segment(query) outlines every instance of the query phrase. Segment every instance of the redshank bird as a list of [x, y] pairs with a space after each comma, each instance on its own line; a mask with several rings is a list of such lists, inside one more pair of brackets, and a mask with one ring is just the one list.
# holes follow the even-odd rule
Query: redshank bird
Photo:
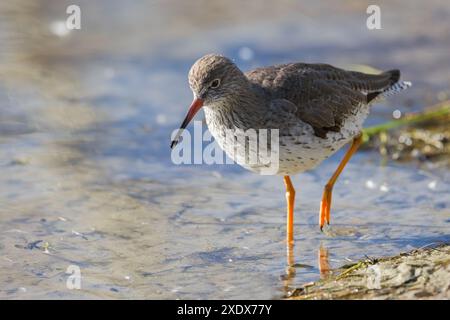
[[[199, 110], [203, 107], [208, 128], [221, 148], [229, 155], [234, 153], [226, 137], [232, 130], [243, 130], [278, 129], [279, 141], [278, 163], [276, 174], [283, 176], [286, 189], [287, 211], [287, 243], [293, 243], [293, 227], [295, 190], [289, 176], [314, 168], [350, 141], [352, 143], [334, 173], [325, 186], [320, 207], [319, 224], [321, 231], [325, 223], [330, 224], [330, 212], [333, 186], [349, 160], [362, 142], [362, 126], [370, 111], [370, 105], [380, 97], [390, 95], [411, 86], [411, 82], [399, 81], [400, 75], [399, 70], [390, 70], [375, 75], [352, 71], [348, 71], [325, 64], [291, 63], [260, 68], [244, 73], [229, 59], [221, 55], [208, 54], [196, 61], [189, 71], [189, 84], [195, 98], [171, 145], [171, 149], [176, 145], [182, 132]], [[260, 164], [237, 163], [255, 172], [260, 172]]]

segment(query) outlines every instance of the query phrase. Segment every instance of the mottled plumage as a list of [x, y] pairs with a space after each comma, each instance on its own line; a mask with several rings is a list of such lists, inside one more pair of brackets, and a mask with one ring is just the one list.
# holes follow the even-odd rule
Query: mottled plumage
[[301, 120], [311, 125], [317, 136], [324, 138], [328, 131], [339, 131], [343, 121], [346, 117], [357, 112], [362, 105], [367, 104], [378, 94], [382, 92], [398, 81], [400, 74], [398, 70], [392, 70], [376, 75], [371, 75], [358, 72], [347, 71], [325, 64], [290, 63], [281, 65], [255, 69], [246, 73], [247, 78], [253, 83], [262, 87], [270, 99], [284, 99], [294, 104], [298, 109], [293, 113]]
[[[211, 54], [203, 57], [196, 61], [189, 72], [189, 84], [194, 94], [194, 101], [180, 129], [184, 129], [199, 109], [204, 106], [207, 125], [220, 147], [239, 164], [248, 169], [260, 173], [265, 167], [274, 165], [262, 162], [248, 163], [248, 154], [257, 154], [257, 147], [248, 146], [246, 141], [239, 140], [242, 131], [266, 129], [277, 129], [279, 133], [279, 152], [277, 174], [288, 175], [311, 169], [359, 135], [364, 121], [369, 113], [369, 104], [378, 97], [388, 95], [408, 87], [411, 83], [399, 82], [400, 74], [399, 70], [391, 70], [375, 75], [343, 70], [326, 64], [291, 63], [260, 68], [244, 73], [230, 60], [224, 56]], [[177, 143], [181, 130], [172, 142], [172, 146]], [[229, 139], [230, 130], [234, 132], [234, 139]]]
[[[399, 70], [391, 70], [375, 75], [345, 70], [324, 64], [292, 63], [255, 69], [244, 74], [231, 60], [222, 56], [210, 54], [198, 59], [189, 71], [189, 83], [194, 95], [194, 100], [171, 146], [176, 144], [182, 131], [200, 109], [204, 109], [208, 128], [221, 148], [240, 165], [250, 170], [260, 173], [267, 173], [266, 168], [276, 169], [271, 173], [283, 175], [286, 188], [287, 210], [287, 244], [293, 244], [293, 212], [295, 191], [289, 176], [315, 167], [328, 157], [348, 143], [353, 142], [335, 172], [325, 186], [320, 209], [319, 225], [322, 230], [324, 223], [329, 223], [332, 191], [333, 186], [348, 161], [361, 143], [361, 134], [363, 123], [370, 111], [370, 103], [380, 97], [395, 93], [410, 86], [410, 82], [399, 82], [400, 74]], [[261, 160], [254, 162], [246, 160], [260, 157], [261, 146], [252, 145], [242, 138], [242, 131], [261, 131], [260, 129], [277, 130], [279, 141], [269, 142], [268, 150], [278, 149], [277, 157], [269, 162]]]
[[[244, 73], [229, 58], [211, 54], [200, 58], [192, 67], [189, 73], [189, 83], [195, 97], [201, 100], [204, 107], [208, 128], [220, 146], [230, 155], [235, 150], [234, 146], [226, 143], [227, 129], [278, 129], [280, 137], [279, 174], [293, 174], [313, 168], [359, 134], [362, 129], [362, 125], [369, 112], [369, 102], [393, 88], [408, 87], [409, 83], [398, 83], [400, 75], [398, 70], [387, 71], [377, 75], [348, 71], [324, 64], [291, 63], [260, 68]], [[264, 165], [244, 163], [245, 153], [237, 154], [237, 163], [253, 171], [260, 172]], [[220, 83], [217, 87], [211, 88], [214, 81]]]

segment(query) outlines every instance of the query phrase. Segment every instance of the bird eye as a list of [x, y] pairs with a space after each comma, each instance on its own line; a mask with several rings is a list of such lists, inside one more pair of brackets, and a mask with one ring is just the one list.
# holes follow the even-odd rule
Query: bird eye
[[220, 84], [220, 80], [218, 79], [216, 79], [212, 81], [210, 85], [210, 88], [217, 88]]

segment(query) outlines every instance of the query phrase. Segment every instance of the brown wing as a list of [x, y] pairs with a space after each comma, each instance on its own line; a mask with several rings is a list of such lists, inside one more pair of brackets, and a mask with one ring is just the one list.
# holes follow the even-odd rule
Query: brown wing
[[339, 131], [343, 120], [349, 115], [358, 111], [361, 105], [366, 104], [377, 95], [398, 81], [399, 74], [398, 70], [389, 71], [376, 75], [372, 75], [343, 70], [326, 64], [314, 64], [295, 63], [256, 69], [247, 73], [248, 79], [256, 85], [260, 86], [271, 99], [284, 99], [289, 101], [297, 107], [295, 114], [299, 119], [311, 125], [314, 129], [316, 136], [325, 137], [328, 131]]

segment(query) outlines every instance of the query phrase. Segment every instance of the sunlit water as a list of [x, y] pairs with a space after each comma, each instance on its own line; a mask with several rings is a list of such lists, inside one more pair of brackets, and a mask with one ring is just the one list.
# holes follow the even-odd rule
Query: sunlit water
[[[434, 100], [437, 93], [449, 87], [448, 26], [439, 23], [450, 11], [446, 6], [427, 11], [419, 6], [404, 16], [399, 5], [393, 5], [385, 10], [384, 30], [369, 32], [365, 27], [365, 5], [357, 1], [345, 7], [322, 10], [320, 5], [299, 5], [271, 8], [249, 5], [245, 9], [252, 14], [244, 15], [233, 3], [217, 8], [205, 1], [194, 5], [135, 4], [127, 8], [120, 2], [81, 2], [84, 20], [81, 30], [63, 36], [55, 32], [55, 23], [65, 18], [65, 2], [47, 0], [48, 10], [38, 10], [39, 5], [0, 7], [2, 51], [0, 57], [0, 298], [127, 298], [150, 299], [179, 298], [278, 298], [302, 283], [319, 279], [318, 250], [327, 251], [330, 267], [336, 267], [364, 257], [389, 255], [419, 247], [450, 240], [449, 175], [447, 169], [387, 162], [373, 151], [361, 151], [353, 158], [336, 185], [331, 216], [332, 227], [322, 234], [317, 226], [322, 188], [342, 157], [341, 151], [313, 171], [292, 178], [297, 190], [294, 258], [296, 275], [286, 280], [285, 208], [284, 187], [280, 177], [254, 175], [236, 166], [206, 165], [176, 166], [171, 162], [169, 145], [171, 132], [180, 124], [192, 97], [185, 76], [192, 62], [206, 52], [221, 52], [233, 58], [242, 69], [292, 60], [321, 61], [343, 66], [358, 63], [385, 68], [399, 67], [416, 88], [374, 108], [369, 124], [388, 119], [395, 108], [408, 112]], [[72, 265], [79, 266], [82, 275], [81, 290], [68, 290], [66, 269]], [[419, 24], [434, 19], [428, 30], [409, 23], [411, 19]]]

